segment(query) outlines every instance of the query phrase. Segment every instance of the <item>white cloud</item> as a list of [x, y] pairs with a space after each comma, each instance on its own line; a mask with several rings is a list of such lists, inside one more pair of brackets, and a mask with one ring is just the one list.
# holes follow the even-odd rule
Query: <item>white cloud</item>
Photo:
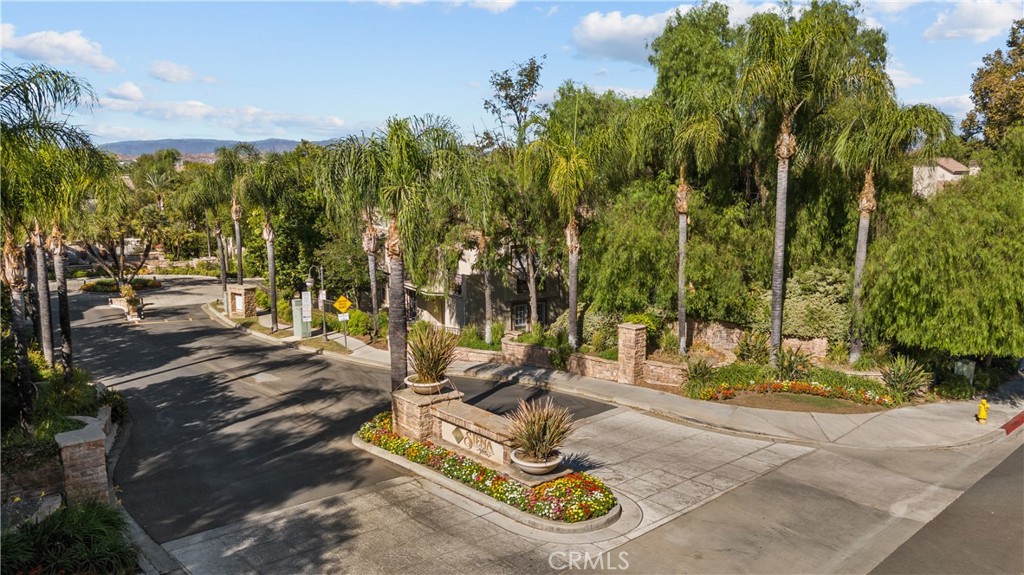
[[976, 42], [984, 42], [1000, 35], [1007, 35], [1014, 20], [1022, 17], [1022, 6], [1020, 0], [966, 0], [956, 3], [952, 11], [941, 12], [931, 26], [925, 30], [923, 36], [926, 40], [933, 41], [965, 38]]
[[[598, 59], [616, 59], [646, 64], [649, 53], [648, 44], [664, 31], [666, 22], [678, 11], [683, 14], [694, 6], [691, 4], [681, 4], [675, 8], [649, 15], [633, 14], [625, 15], [619, 11], [604, 13], [597, 11], [592, 12], [583, 17], [573, 30], [573, 40], [580, 53], [587, 57]], [[767, 11], [780, 11], [779, 5], [774, 2], [748, 3], [744, 1], [728, 2], [730, 22], [737, 23], [742, 22], [755, 13]], [[798, 4], [793, 9], [798, 13], [804, 8]]]
[[594, 72], [594, 75], [599, 77], [603, 77], [608, 75], [608, 70], [605, 68], [601, 68]]
[[920, 99], [912, 101], [912, 103], [923, 103], [932, 105], [956, 118], [961, 119], [973, 108], [973, 104], [968, 93], [961, 95]]
[[119, 126], [95, 125], [89, 128], [90, 133], [97, 137], [114, 141], [119, 140], [124, 140], [147, 139], [151, 135], [145, 129]]
[[594, 11], [583, 17], [573, 30], [573, 39], [577, 47], [584, 56], [600, 59], [616, 59], [642, 63], [646, 63], [649, 52], [647, 45], [664, 30], [666, 21], [678, 10], [684, 12], [692, 7], [688, 5], [682, 5], [667, 11], [645, 16], [636, 14], [624, 15], [619, 11], [605, 13]]
[[558, 5], [554, 5], [547, 9], [545, 16], [546, 15], [548, 17], [552, 16], [558, 12], [559, 11], [559, 7]]
[[421, 4], [425, 2], [425, 0], [375, 0], [377, 4], [385, 5], [389, 7], [395, 8], [404, 5], [417, 4]]
[[215, 82], [215, 77], [207, 76], [201, 78], [196, 72], [186, 65], [179, 64], [169, 61], [154, 61], [150, 67], [149, 72], [150, 76], [162, 81], [170, 83], [175, 83], [199, 81], [210, 83]]
[[118, 67], [115, 60], [103, 54], [101, 45], [83, 36], [80, 30], [66, 32], [46, 31], [35, 32], [22, 36], [16, 36], [14, 24], [3, 23], [0, 34], [3, 50], [8, 51], [23, 59], [40, 61], [47, 64], [54, 65], [83, 64], [104, 72], [115, 71]]
[[906, 88], [923, 83], [922, 79], [914, 75], [904, 68], [903, 64], [897, 58], [890, 58], [886, 65], [887, 71], [893, 83], [896, 88]]
[[479, 82], [475, 81], [470, 81], [466, 83], [466, 86], [472, 89], [478, 89], [482, 86]]
[[107, 95], [113, 98], [132, 101], [140, 101], [144, 99], [144, 95], [139, 87], [131, 81], [128, 81], [107, 91]]
[[593, 86], [592, 89], [597, 93], [603, 93], [609, 91], [611, 91], [624, 97], [631, 98], [640, 98], [648, 96], [651, 94], [651, 89], [647, 88], [634, 88], [610, 86]]
[[129, 113], [152, 119], [166, 121], [177, 121], [188, 120], [205, 122], [222, 127], [230, 128], [240, 135], [291, 136], [296, 129], [308, 134], [335, 136], [343, 129], [348, 127], [345, 121], [335, 116], [320, 116], [271, 111], [252, 106], [245, 106], [237, 108], [218, 108], [196, 100], [176, 101], [143, 102], [102, 98], [99, 103], [102, 109], [108, 111]]
[[518, 0], [476, 0], [469, 3], [470, 7], [484, 9], [496, 14], [504, 12], [515, 6]]
[[865, 4], [873, 11], [876, 11], [881, 13], [890, 14], [901, 12], [914, 5], [927, 0], [874, 0]]

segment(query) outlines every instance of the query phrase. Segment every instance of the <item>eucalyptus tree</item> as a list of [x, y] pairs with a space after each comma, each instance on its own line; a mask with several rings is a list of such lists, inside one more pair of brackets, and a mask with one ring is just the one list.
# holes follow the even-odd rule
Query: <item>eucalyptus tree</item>
[[263, 215], [262, 236], [266, 244], [268, 269], [268, 284], [271, 318], [271, 332], [278, 331], [278, 321], [275, 254], [274, 250], [275, 232], [272, 218], [288, 198], [288, 192], [295, 187], [297, 180], [296, 175], [280, 153], [270, 152], [250, 166], [243, 179], [241, 191], [245, 203], [262, 211]]
[[379, 212], [379, 171], [378, 156], [373, 153], [380, 144], [372, 138], [352, 136], [344, 140], [329, 144], [324, 151], [316, 168], [316, 178], [318, 191], [324, 199], [330, 219], [337, 221], [348, 221], [355, 213], [361, 225], [362, 249], [366, 255], [371, 296], [371, 315], [372, 319], [371, 340], [376, 337], [379, 307], [377, 281], [377, 257], [380, 235], [378, 226]]
[[379, 166], [378, 206], [388, 224], [386, 251], [390, 265], [389, 286], [389, 343], [391, 362], [392, 391], [401, 388], [407, 375], [405, 285], [407, 259], [414, 279], [426, 282], [436, 280], [441, 255], [439, 246], [424, 240], [428, 232], [443, 228], [448, 218], [451, 189], [456, 178], [459, 158], [459, 143], [455, 126], [447, 118], [427, 116], [408, 118], [391, 117], [376, 139], [371, 140], [370, 150]]
[[222, 194], [230, 198], [230, 213], [233, 224], [236, 253], [237, 283], [241, 286], [244, 277], [242, 260], [243, 242], [241, 231], [242, 206], [241, 195], [242, 181], [246, 170], [259, 156], [258, 150], [251, 143], [238, 143], [231, 147], [221, 147], [216, 150], [217, 158], [214, 163], [214, 173]]
[[860, 357], [863, 345], [862, 281], [866, 259], [871, 216], [877, 207], [875, 176], [877, 172], [893, 165], [910, 153], [924, 157], [934, 156], [940, 143], [953, 137], [951, 119], [934, 107], [926, 104], [900, 105], [890, 93], [875, 97], [852, 97], [835, 109], [835, 127], [831, 134], [832, 152], [837, 163], [852, 175], [862, 175], [863, 183], [859, 196], [859, 217], [853, 280], [851, 337], [849, 359], [852, 364]]
[[740, 101], [753, 107], [778, 126], [775, 148], [777, 171], [770, 330], [771, 357], [773, 362], [782, 340], [782, 319], [784, 294], [788, 183], [790, 162], [798, 150], [797, 132], [826, 111], [843, 95], [860, 91], [880, 93], [890, 89], [883, 68], [885, 59], [884, 34], [876, 30], [862, 30], [850, 6], [832, 1], [812, 4], [798, 19], [793, 16], [791, 7], [785, 15], [761, 11], [748, 19], [744, 44], [744, 62], [739, 84]]

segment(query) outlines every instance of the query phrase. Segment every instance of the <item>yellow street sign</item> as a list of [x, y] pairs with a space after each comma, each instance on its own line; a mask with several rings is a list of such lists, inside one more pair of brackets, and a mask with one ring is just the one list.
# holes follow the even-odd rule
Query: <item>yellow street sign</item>
[[345, 297], [341, 296], [334, 302], [333, 306], [341, 313], [345, 313], [351, 306], [352, 302]]

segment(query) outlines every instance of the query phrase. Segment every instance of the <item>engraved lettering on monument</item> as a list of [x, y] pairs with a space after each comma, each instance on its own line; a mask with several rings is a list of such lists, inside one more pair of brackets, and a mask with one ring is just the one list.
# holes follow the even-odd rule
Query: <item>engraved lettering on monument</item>
[[499, 464], [504, 464], [503, 446], [483, 436], [445, 421], [441, 421], [441, 437], [445, 440], [467, 450], [478, 454], [484, 458]]

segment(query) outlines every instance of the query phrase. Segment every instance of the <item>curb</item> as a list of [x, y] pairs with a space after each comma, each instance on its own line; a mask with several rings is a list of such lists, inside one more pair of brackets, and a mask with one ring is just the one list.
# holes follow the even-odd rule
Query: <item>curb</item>
[[[576, 523], [563, 523], [543, 518], [524, 512], [461, 483], [445, 476], [436, 471], [413, 462], [368, 443], [353, 435], [351, 439], [353, 445], [367, 452], [408, 470], [423, 478], [458, 494], [475, 503], [502, 515], [524, 526], [554, 534], [584, 534], [591, 533], [613, 526], [622, 516], [622, 504], [617, 504], [604, 516]], [[616, 494], [616, 499], [622, 498], [621, 494]]]
[[[815, 447], [830, 447], [866, 451], [925, 451], [939, 449], [955, 449], [980, 446], [994, 443], [1024, 424], [1024, 411], [1006, 423], [1016, 422], [1014, 429], [998, 429], [966, 441], [957, 443], [914, 446], [879, 446], [847, 445], [798, 437], [778, 436], [714, 425], [674, 412], [660, 410], [646, 402], [635, 401], [616, 395], [593, 392], [577, 386], [563, 384], [556, 381], [539, 379], [532, 374], [516, 374], [515, 383], [549, 389], [593, 400], [633, 409], [704, 430], [767, 441]], [[236, 329], [265, 341], [363, 366], [387, 370], [389, 366], [328, 351], [283, 341], [245, 328], [225, 318], [205, 303], [202, 309], [211, 317], [228, 327]], [[497, 374], [471, 372], [454, 367], [449, 374], [486, 381], [507, 381], [510, 379]]]
[[[147, 575], [183, 575], [187, 573], [179, 562], [160, 545], [153, 540], [134, 519], [123, 505], [118, 502], [117, 490], [113, 484], [113, 473], [108, 470], [108, 497], [126, 521], [128, 535], [138, 551], [137, 563], [140, 569]], [[115, 468], [128, 439], [132, 426], [130, 414], [124, 425], [120, 426], [112, 448], [108, 455], [109, 467], [111, 471]]]

